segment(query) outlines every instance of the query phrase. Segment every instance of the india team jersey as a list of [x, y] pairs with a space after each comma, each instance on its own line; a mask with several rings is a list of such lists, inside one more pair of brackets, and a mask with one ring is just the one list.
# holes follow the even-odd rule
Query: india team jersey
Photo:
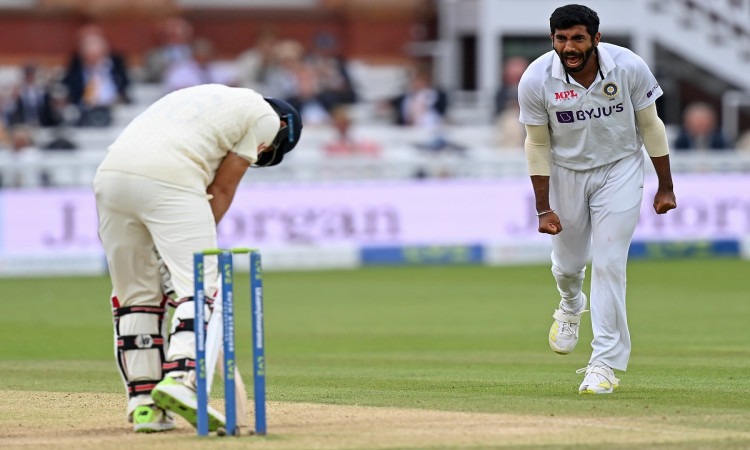
[[520, 122], [529, 125], [549, 125], [551, 137], [551, 154], [553, 163], [572, 170], [584, 170], [608, 164], [641, 150], [642, 142], [635, 120], [635, 113], [651, 105], [663, 92], [645, 62], [630, 50], [610, 44], [600, 43], [598, 49], [601, 73], [587, 90], [570, 76], [568, 83], [562, 63], [554, 50], [543, 55], [529, 65], [519, 84]]
[[220, 163], [229, 152], [234, 152], [252, 162], [257, 161], [257, 149], [260, 144], [270, 145], [279, 130], [280, 118], [260, 94], [250, 89], [234, 88], [216, 84], [209, 84], [179, 90], [166, 95], [145, 110], [128, 125], [109, 148], [99, 170], [111, 170], [131, 173], [191, 188], [204, 189], [213, 179]]

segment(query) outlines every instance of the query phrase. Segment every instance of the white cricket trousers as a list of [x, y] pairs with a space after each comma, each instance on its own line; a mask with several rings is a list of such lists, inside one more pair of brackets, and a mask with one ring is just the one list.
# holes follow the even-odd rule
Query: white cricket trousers
[[[159, 268], [154, 250], [156, 248], [169, 269], [177, 298], [193, 297], [193, 251], [216, 247], [216, 228], [213, 215], [205, 190], [186, 188], [145, 177], [118, 171], [100, 171], [95, 175], [94, 186], [99, 223], [99, 234], [105, 252], [113, 288], [113, 296], [117, 297], [120, 307], [144, 306], [159, 307], [163, 301]], [[126, 351], [122, 369], [124, 378], [129, 381], [161, 379], [162, 374], [161, 359], [154, 351]], [[119, 319], [119, 331], [121, 335], [158, 334], [157, 318], [152, 314], [126, 314]], [[184, 358], [195, 359], [194, 333], [181, 332], [173, 335], [165, 349], [166, 361]], [[217, 290], [217, 263], [215, 258], [206, 258], [204, 269], [206, 293]], [[177, 307], [172, 319], [172, 334], [182, 320], [194, 318], [193, 302], [186, 302]], [[136, 406], [153, 402], [147, 394], [129, 400], [128, 412], [132, 413]]]
[[631, 350], [626, 311], [626, 268], [629, 248], [639, 217], [643, 191], [643, 172], [644, 156], [641, 150], [616, 162], [585, 171], [575, 171], [552, 164], [550, 180], [550, 201], [560, 219], [564, 231], [552, 237], [552, 271], [562, 298], [560, 306], [568, 310], [579, 306], [587, 262], [591, 257], [591, 291], [589, 296], [593, 334], [591, 363], [598, 361], [618, 370], [626, 370]]

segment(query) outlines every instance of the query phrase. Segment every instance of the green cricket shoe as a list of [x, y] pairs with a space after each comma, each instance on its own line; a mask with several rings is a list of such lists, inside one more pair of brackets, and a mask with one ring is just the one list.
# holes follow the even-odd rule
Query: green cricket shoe
[[136, 408], [133, 413], [134, 431], [140, 433], [149, 433], [173, 430], [176, 426], [174, 418], [171, 413], [154, 405], [144, 405]]
[[[157, 406], [166, 410], [174, 412], [182, 417], [195, 427], [197, 427], [197, 400], [196, 391], [179, 380], [167, 376], [164, 380], [157, 384], [151, 393], [152, 398]], [[225, 419], [223, 415], [209, 405], [208, 407], [209, 431], [215, 431], [219, 428], [225, 427]]]

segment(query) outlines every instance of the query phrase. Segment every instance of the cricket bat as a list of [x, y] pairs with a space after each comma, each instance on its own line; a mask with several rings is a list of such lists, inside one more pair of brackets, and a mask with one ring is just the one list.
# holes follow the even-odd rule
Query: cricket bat
[[[235, 364], [235, 390], [237, 418], [237, 426], [244, 428], [249, 428], [250, 424], [248, 414], [248, 398], [245, 384], [238, 367]], [[217, 361], [216, 371], [219, 372], [223, 381], [224, 375], [224, 369], [222, 364], [223, 358], [223, 349], [219, 349], [219, 357]]]

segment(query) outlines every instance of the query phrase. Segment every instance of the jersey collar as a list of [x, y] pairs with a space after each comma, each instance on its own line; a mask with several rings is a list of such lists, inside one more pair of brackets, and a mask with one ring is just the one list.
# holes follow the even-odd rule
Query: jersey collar
[[[600, 45], [596, 47], [599, 55], [599, 67], [601, 71], [605, 76], [616, 67], [616, 64], [611, 56], [607, 51], [604, 46]], [[552, 77], [565, 81], [566, 79], [566, 73], [562, 63], [559, 57], [553, 49], [554, 56], [552, 64]]]

